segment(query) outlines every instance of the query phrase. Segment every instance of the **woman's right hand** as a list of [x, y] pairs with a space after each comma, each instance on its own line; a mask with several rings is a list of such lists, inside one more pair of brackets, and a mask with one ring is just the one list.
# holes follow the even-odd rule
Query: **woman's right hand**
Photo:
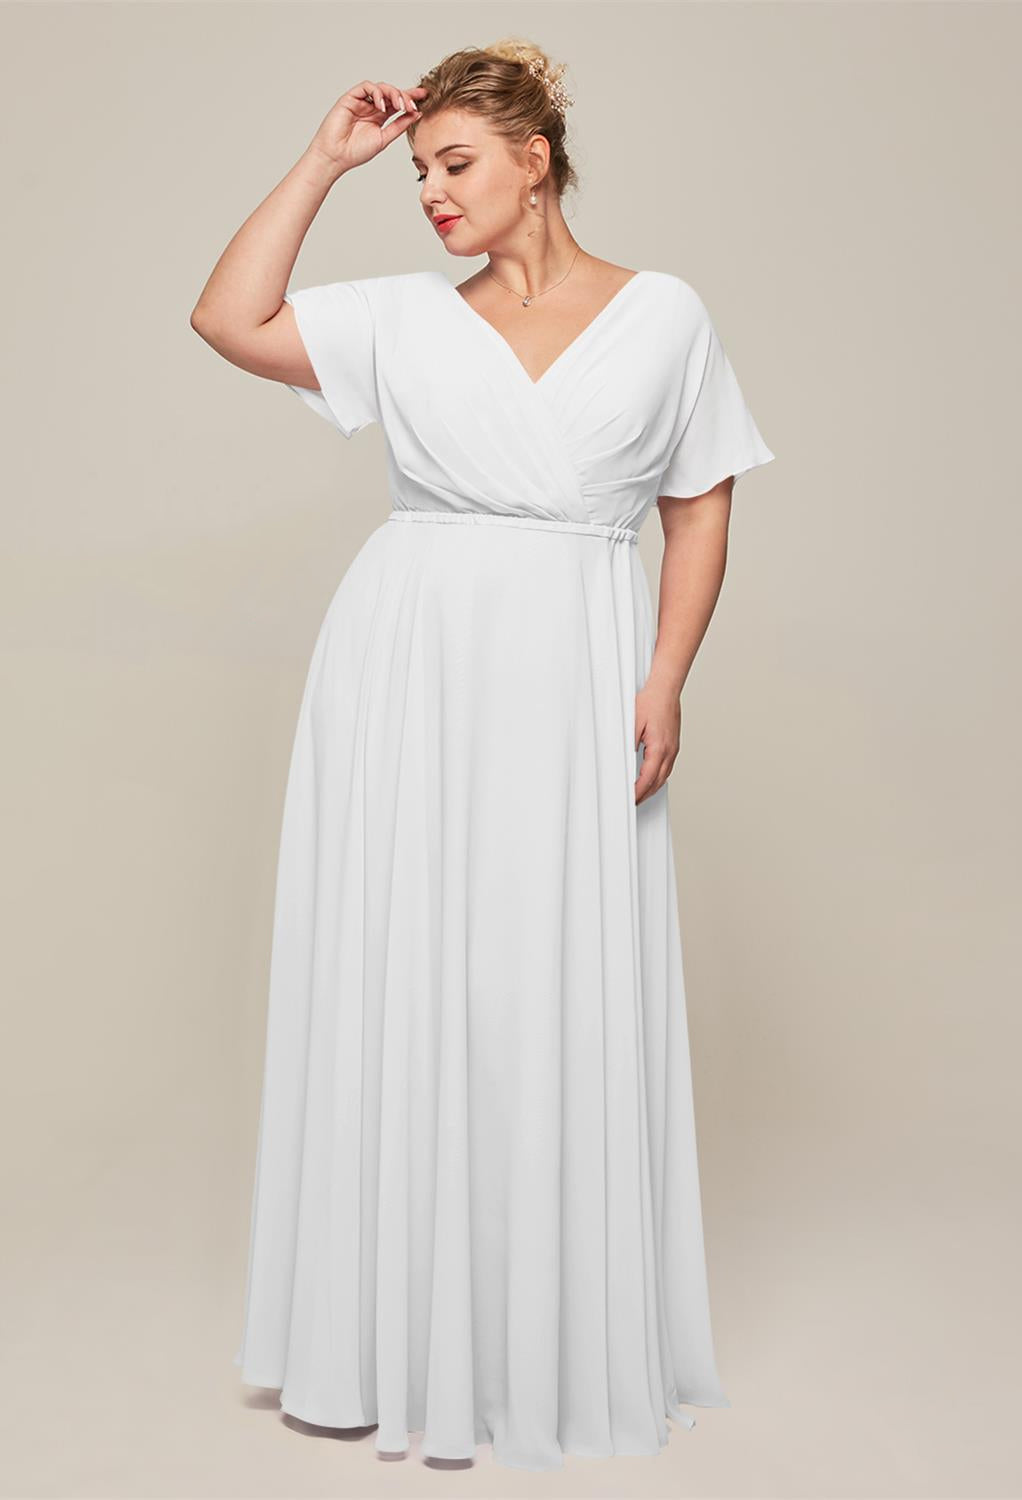
[[[341, 96], [325, 117], [308, 148], [325, 160], [338, 174], [368, 162], [401, 135], [414, 120], [418, 118], [417, 102], [430, 91], [423, 86], [402, 90], [391, 84], [363, 80]], [[395, 111], [405, 112], [384, 126], [383, 121]]]

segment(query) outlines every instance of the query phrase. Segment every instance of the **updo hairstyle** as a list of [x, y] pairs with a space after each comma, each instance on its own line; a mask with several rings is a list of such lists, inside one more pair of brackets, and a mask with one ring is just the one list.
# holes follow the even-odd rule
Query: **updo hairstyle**
[[419, 79], [419, 85], [428, 88], [429, 96], [420, 102], [420, 118], [410, 125], [406, 133], [414, 149], [414, 137], [418, 124], [445, 109], [458, 109], [477, 114], [514, 148], [520, 150], [533, 135], [542, 134], [550, 145], [549, 175], [559, 198], [569, 188], [578, 188], [578, 177], [567, 155], [564, 106], [568, 101], [561, 80], [566, 65], [553, 63], [536, 45], [519, 38], [505, 38], [484, 48], [466, 47], [446, 57]]

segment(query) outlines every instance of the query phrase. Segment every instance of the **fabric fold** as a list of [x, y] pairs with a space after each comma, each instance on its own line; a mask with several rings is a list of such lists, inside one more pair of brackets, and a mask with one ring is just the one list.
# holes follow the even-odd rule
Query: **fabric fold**
[[629, 542], [579, 527], [386, 524], [372, 534], [329, 604], [309, 670], [284, 801], [262, 1119], [266, 1134], [258, 1168], [241, 1378], [280, 1388], [282, 1409], [324, 1427], [376, 1426], [376, 1450], [400, 1454], [420, 1432], [423, 1457], [471, 1458], [480, 1442], [492, 1442], [495, 1462], [531, 1470], [560, 1467], [567, 1452], [594, 1457], [658, 1453], [685, 1400], [723, 1404], [709, 1339], [691, 1116], [666, 788], [635, 808], [634, 700], [652, 655], [652, 611], [642, 565]]

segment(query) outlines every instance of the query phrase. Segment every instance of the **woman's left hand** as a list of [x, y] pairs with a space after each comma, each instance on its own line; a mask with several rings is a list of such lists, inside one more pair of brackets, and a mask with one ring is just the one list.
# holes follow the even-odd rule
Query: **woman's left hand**
[[678, 754], [680, 743], [681, 706], [679, 694], [647, 683], [635, 698], [635, 748], [637, 752], [640, 740], [645, 748], [640, 773], [635, 783], [637, 805], [660, 789], [667, 780]]

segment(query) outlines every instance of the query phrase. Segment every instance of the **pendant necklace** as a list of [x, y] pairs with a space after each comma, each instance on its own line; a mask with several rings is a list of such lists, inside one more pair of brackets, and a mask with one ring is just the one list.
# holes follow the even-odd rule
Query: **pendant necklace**
[[[579, 246], [565, 275], [551, 287], [538, 294], [525, 295], [522, 299], [522, 306], [527, 308], [537, 297], [544, 295], [549, 291], [554, 289], [564, 281], [570, 273], [581, 249]], [[488, 266], [487, 271], [495, 281], [505, 290], [517, 296], [522, 296], [513, 289], [506, 286], [497, 279]]]

